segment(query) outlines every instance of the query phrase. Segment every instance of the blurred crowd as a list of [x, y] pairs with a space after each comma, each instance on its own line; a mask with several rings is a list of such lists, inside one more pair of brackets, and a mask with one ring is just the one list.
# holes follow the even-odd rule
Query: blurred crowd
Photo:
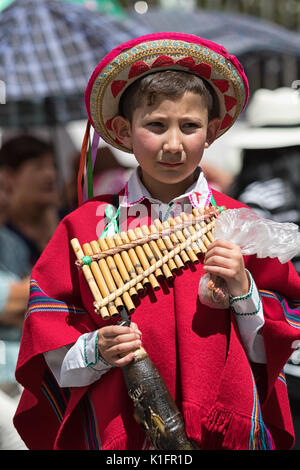
[[[13, 427], [12, 421], [21, 391], [20, 385], [16, 383], [14, 375], [29, 292], [29, 281], [32, 268], [49, 241], [61, 219], [77, 206], [76, 178], [80, 155], [74, 155], [70, 179], [61, 190], [58, 185], [58, 165], [53, 144], [28, 133], [3, 141], [0, 150], [0, 450], [26, 449]], [[249, 105], [243, 128], [230, 139], [231, 151], [239, 156], [240, 168], [235, 172], [212, 163], [205, 158], [202, 168], [211, 186], [245, 203], [262, 216], [281, 222], [292, 222], [300, 226], [300, 201], [298, 195], [300, 184], [300, 95], [294, 90], [286, 88], [275, 90], [257, 90]], [[94, 186], [94, 194], [116, 193], [123, 187], [132, 169], [122, 163], [108, 146], [100, 150], [101, 158], [96, 159]], [[295, 349], [286, 367], [286, 375], [296, 433], [295, 449], [300, 449], [300, 349]], [[292, 261], [300, 274], [300, 254]], [[218, 158], [226, 160], [225, 153], [219, 153]]]

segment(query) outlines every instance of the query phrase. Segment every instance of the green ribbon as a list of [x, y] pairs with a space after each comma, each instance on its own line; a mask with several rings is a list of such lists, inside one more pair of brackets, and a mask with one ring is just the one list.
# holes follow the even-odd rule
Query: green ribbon
[[115, 233], [119, 233], [118, 218], [120, 211], [120, 205], [115, 214], [114, 213], [114, 206], [107, 204], [105, 210], [105, 216], [110, 220], [106, 226], [104, 230], [100, 236], [99, 239], [103, 239], [105, 237], [106, 233], [111, 225], [113, 225]]
[[215, 200], [212, 194], [210, 200], [212, 206], [214, 206], [219, 209], [220, 213], [221, 212], [224, 210], [223, 207], [217, 205]]

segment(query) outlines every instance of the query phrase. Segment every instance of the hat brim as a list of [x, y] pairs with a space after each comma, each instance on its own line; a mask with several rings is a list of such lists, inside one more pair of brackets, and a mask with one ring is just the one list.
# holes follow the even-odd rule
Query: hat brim
[[293, 146], [300, 145], [300, 127], [286, 128], [275, 128], [250, 128], [242, 130], [236, 135], [232, 137], [231, 144], [233, 146], [242, 149], [266, 149], [290, 147]]
[[107, 142], [120, 150], [132, 153], [116, 139], [111, 127], [111, 120], [119, 113], [119, 103], [123, 92], [137, 79], [150, 73], [165, 70], [182, 70], [199, 75], [203, 79], [209, 82], [214, 89], [219, 102], [221, 123], [217, 133], [217, 138], [225, 133], [233, 124], [243, 110], [247, 102], [249, 93], [248, 81], [241, 65], [235, 57], [230, 55], [222, 46], [193, 35], [177, 33], [156, 33], [131, 40], [115, 49], [102, 60], [93, 72], [86, 90], [85, 98], [86, 106], [90, 121], [98, 134]]

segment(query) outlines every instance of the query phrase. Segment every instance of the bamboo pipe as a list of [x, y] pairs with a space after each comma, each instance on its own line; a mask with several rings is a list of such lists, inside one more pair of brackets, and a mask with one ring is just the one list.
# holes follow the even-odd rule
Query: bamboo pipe
[[[174, 246], [174, 243], [178, 244], [178, 240], [177, 238], [175, 243], [174, 238], [172, 241], [170, 237], [170, 236], [163, 236], [162, 238], [169, 252], [173, 250]], [[169, 228], [169, 226], [168, 222], [166, 222], [162, 223], [159, 219], [155, 219], [154, 222], [155, 227], [157, 228], [160, 233], [164, 228]], [[174, 255], [174, 261], [176, 264], [177, 268], [181, 269], [184, 265], [184, 263], [179, 254]]]
[[[151, 265], [155, 264], [156, 260], [155, 255], [152, 251], [150, 247], [149, 243], [143, 243], [142, 246], [150, 264]], [[145, 237], [144, 236], [141, 228], [139, 227], [138, 226], [135, 230], [135, 235], [136, 233], [137, 238], [141, 239]], [[163, 276], [161, 269], [157, 269], [155, 272], [155, 275], [156, 279]]]
[[[156, 259], [156, 261], [162, 258], [163, 258], [163, 256], [160, 250], [156, 241], [152, 240], [148, 243]], [[173, 277], [173, 275], [169, 268], [167, 264], [163, 264], [162, 267], [163, 272], [166, 279], [169, 279]], [[145, 225], [141, 227], [141, 229], [144, 235], [148, 235], [152, 232], [150, 232], [150, 228]]]
[[[131, 279], [135, 278], [136, 276], [137, 275], [129, 254], [126, 250], [122, 250], [120, 254], [124, 265], [125, 266], [127, 271], [130, 278]], [[120, 234], [114, 234], [113, 239], [114, 242], [116, 246], [122, 246], [124, 242], [123, 242]], [[136, 286], [130, 295], [132, 296], [138, 294], [136, 293], [142, 290], [143, 290], [143, 286], [140, 283], [136, 285]], [[127, 239], [129, 241], [128, 236]]]
[[[127, 269], [122, 256], [123, 251], [121, 254], [117, 253], [113, 256], [115, 262], [119, 270], [121, 276], [121, 280], [125, 281], [123, 282], [127, 282], [130, 280], [130, 276]], [[115, 241], [115, 237], [107, 237], [104, 239], [109, 249], [110, 248], [115, 248], [117, 245]], [[137, 295], [137, 291], [134, 287], [130, 289], [129, 293], [130, 297], [133, 297]], [[128, 256], [127, 252], [125, 250], [124, 253]]]
[[[142, 265], [144, 271], [148, 269], [150, 266], [146, 255], [142, 247], [143, 246], [137, 246], [136, 245], [135, 250], [140, 261]], [[160, 289], [160, 286], [156, 278], [152, 273], [151, 275], [150, 273], [149, 280], [153, 289], [156, 290]], [[137, 237], [135, 233], [131, 228], [128, 232], [129, 239], [132, 241], [137, 239]]]
[[[193, 263], [195, 263], [199, 262], [199, 260], [194, 251], [193, 248], [192, 243], [192, 245], [187, 247], [186, 251], [190, 259]], [[183, 228], [180, 232], [180, 233], [182, 237], [182, 242], [191, 236], [187, 229], [188, 228], [183, 227]], [[175, 222], [175, 223], [182, 224], [183, 226], [183, 221], [181, 217], [180, 216], [178, 216], [174, 218]], [[197, 246], [196, 249], [197, 251]]]
[[[99, 262], [96, 261], [96, 267], [94, 264], [94, 270], [96, 273], [96, 278], [102, 297], [107, 297], [110, 293], [110, 292], [108, 288], [104, 277], [101, 270], [100, 269]], [[92, 256], [95, 252], [93, 249], [93, 242], [89, 243], [85, 243], [83, 246], [85, 252], [87, 256]], [[118, 310], [114, 302], [113, 301], [109, 303], [107, 307], [109, 312], [109, 316], [113, 316], [118, 314]]]
[[[105, 296], [101, 295], [99, 288], [95, 280], [95, 277], [97, 280], [97, 276], [93, 275], [92, 268], [94, 272], [95, 267], [94, 263], [97, 265], [96, 261], [91, 263], [91, 268], [87, 265], [83, 265], [82, 269], [86, 280], [89, 286], [95, 301], [94, 305], [98, 311], [100, 303]], [[70, 243], [78, 260], [80, 260], [84, 257], [84, 253], [77, 238], [73, 238]], [[107, 319], [110, 315], [107, 307], [105, 306], [100, 308], [100, 313], [103, 319]]]
[[[108, 266], [106, 262], [106, 259], [98, 259], [98, 263], [104, 279], [105, 279], [105, 284], [109, 292], [111, 293], [117, 290], [117, 288]], [[92, 241], [90, 242], [93, 252], [96, 254], [100, 252], [101, 252], [100, 246], [98, 242], [96, 241]], [[118, 309], [122, 307], [124, 305], [120, 297], [119, 297], [117, 298], [116, 298], [114, 303], [117, 308], [117, 310], [116, 314], [118, 314]]]
[[[162, 254], [162, 256], [164, 256], [168, 253], [168, 249], [166, 244], [166, 240], [165, 240], [162, 238], [158, 238], [156, 241], [157, 245], [160, 250]], [[170, 268], [171, 272], [176, 270], [177, 268], [176, 264], [173, 259], [170, 259], [168, 262], [169, 270]], [[149, 228], [151, 234], [158, 234], [159, 232], [157, 228], [153, 223]], [[174, 248], [170, 240], [170, 243], [171, 249]]]
[[[107, 256], [106, 260], [117, 287], [119, 288], [124, 286], [124, 282], [128, 282], [130, 279], [125, 267], [119, 254], [114, 255], [116, 256]], [[133, 302], [131, 297], [131, 293], [136, 293], [135, 289], [133, 288], [129, 290], [129, 293], [125, 291], [122, 297], [123, 301], [127, 309], [128, 313], [133, 313], [135, 310], [135, 306]], [[98, 243], [99, 243], [101, 250], [106, 250], [106, 249], [114, 247], [115, 245], [111, 237], [108, 237], [104, 239], [99, 239]]]
[[[103, 284], [105, 284], [105, 281], [102, 274], [98, 264], [97, 261], [92, 261], [90, 267], [102, 296], [103, 297], [105, 297], [109, 291], [107, 289], [103, 289]], [[110, 311], [109, 312], [108, 308], [106, 312], [101, 312], [101, 308], [100, 313], [103, 319], [106, 319], [110, 317], [110, 315], [113, 315], [118, 313], [114, 304], [115, 303], [110, 303], [112, 304], [109, 304]], [[90, 244], [86, 242], [83, 246], [83, 250], [86, 256], [91, 256], [93, 255], [93, 251]]]
[[[192, 245], [192, 247], [196, 255], [197, 254], [198, 255], [202, 253], [205, 253], [207, 250], [204, 244], [201, 239], [197, 239]], [[193, 215], [191, 214], [188, 215], [184, 212], [183, 211], [180, 215], [183, 221], [187, 221], [191, 219], [193, 219]], [[190, 232], [190, 235], [192, 235], [196, 233], [196, 231], [194, 227], [195, 224], [194, 223], [188, 227], [188, 231]]]
[[[210, 239], [207, 237], [207, 233], [203, 235], [202, 240], [207, 249], [211, 243]], [[206, 225], [205, 222], [198, 222], [195, 226], [195, 228], [197, 231], [204, 227]], [[192, 211], [195, 216], [198, 216], [204, 213], [205, 212], [201, 212], [197, 209], [193, 209]]]
[[[129, 259], [127, 260], [129, 264], [128, 267], [130, 266], [130, 269], [128, 269], [131, 275], [131, 279], [135, 279], [138, 275], [143, 273], [143, 269], [139, 259], [134, 249], [130, 248], [128, 251]], [[145, 277], [142, 283], [138, 282], [135, 287], [138, 292], [140, 292], [144, 291], [144, 287], [142, 286], [146, 286], [151, 283], [150, 282], [147, 277]], [[117, 238], [116, 240], [117, 244], [121, 243], [129, 243], [130, 241], [127, 232], [122, 232], [121, 231], [120, 236], [121, 241]]]
[[[184, 242], [184, 238], [181, 231], [180, 230], [176, 230], [176, 233], [171, 233], [170, 236], [171, 240], [178, 244], [178, 243], [182, 243]], [[184, 263], [188, 263], [190, 260], [190, 258], [187, 253], [186, 250], [184, 250], [180, 252], [180, 255]], [[168, 221], [169, 225], [173, 228], [176, 224], [175, 220], [172, 218], [171, 217]], [[164, 222], [163, 225], [165, 224]]]

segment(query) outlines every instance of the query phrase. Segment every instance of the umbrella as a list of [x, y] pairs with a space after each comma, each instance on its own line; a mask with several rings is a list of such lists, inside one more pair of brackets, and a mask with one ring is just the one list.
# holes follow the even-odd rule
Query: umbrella
[[272, 89], [282, 86], [290, 86], [299, 77], [300, 67], [300, 32], [291, 31], [272, 22], [248, 15], [230, 12], [230, 13], [214, 10], [198, 9], [188, 10], [164, 9], [152, 7], [144, 15], [133, 12], [129, 13], [131, 18], [138, 21], [141, 26], [146, 26], [154, 32], [167, 31], [185, 32], [201, 36], [222, 45], [231, 53], [235, 55], [241, 60], [249, 80], [251, 94], [257, 89], [263, 87]]
[[34, 125], [45, 125], [60, 124], [76, 119], [83, 119], [86, 115], [83, 96], [87, 81], [96, 65], [112, 48], [136, 35], [145, 34], [147, 30], [132, 19], [119, 21], [115, 18], [92, 11], [73, 3], [54, 0], [16, 0], [0, 13], [0, 75], [1, 85], [5, 84], [5, 104], [0, 104], [0, 127], [30, 127]]
[[135, 12], [131, 12], [130, 17], [154, 32], [167, 31], [183, 32], [198, 35], [221, 44], [232, 53], [239, 56], [243, 55], [249, 52], [270, 52], [280, 54], [292, 54], [300, 56], [300, 34], [286, 29], [271, 22], [245, 14], [220, 12], [221, 11], [194, 9], [190, 10], [164, 9], [152, 7], [144, 14], [139, 14]]
[[125, 12], [117, 0], [60, 0], [63, 1], [68, 1], [82, 4], [84, 6], [92, 10], [97, 10], [102, 13], [105, 14], [115, 16], [122, 19], [125, 18]]

